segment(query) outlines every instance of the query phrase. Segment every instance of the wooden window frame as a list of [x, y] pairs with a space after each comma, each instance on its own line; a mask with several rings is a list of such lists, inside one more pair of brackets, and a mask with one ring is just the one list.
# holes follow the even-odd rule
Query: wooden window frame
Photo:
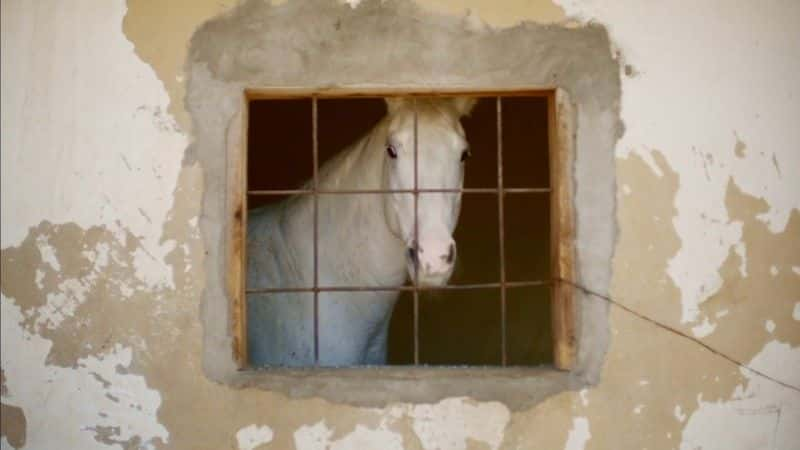
[[[247, 360], [247, 315], [246, 277], [247, 267], [246, 244], [248, 183], [247, 176], [249, 103], [254, 100], [347, 98], [400, 96], [405, 97], [463, 96], [482, 97], [545, 97], [548, 105], [548, 149], [550, 180], [550, 207], [551, 321], [553, 344], [553, 367], [560, 370], [570, 370], [574, 367], [577, 351], [574, 291], [564, 280], [575, 280], [575, 234], [572, 168], [575, 148], [572, 103], [562, 89], [438, 89], [434, 90], [414, 89], [348, 89], [254, 88], [243, 90], [241, 109], [241, 129], [228, 129], [227, 168], [227, 214], [229, 221], [228, 272], [225, 279], [230, 301], [233, 356], [239, 370], [250, 370]], [[440, 369], [435, 366], [416, 366], [400, 366], [404, 371], [417, 369]], [[521, 367], [495, 367], [504, 371]], [[499, 197], [503, 196], [503, 186], [498, 185]], [[356, 366], [347, 369], [370, 370]], [[381, 366], [390, 370], [394, 366]]]

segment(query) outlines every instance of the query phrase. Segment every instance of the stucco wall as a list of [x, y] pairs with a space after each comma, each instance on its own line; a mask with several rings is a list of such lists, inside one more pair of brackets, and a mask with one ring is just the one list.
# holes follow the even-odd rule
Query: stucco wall
[[[241, 448], [432, 449], [501, 448], [590, 449], [647, 448], [791, 449], [800, 446], [800, 392], [744, 369], [690, 340], [613, 306], [610, 311], [611, 343], [598, 386], [560, 393], [529, 409], [512, 413], [504, 404], [452, 397], [433, 404], [394, 404], [381, 408], [360, 408], [313, 399], [295, 400], [264, 390], [231, 388], [209, 381], [202, 371], [203, 332], [199, 314], [206, 252], [199, 232], [204, 166], [183, 156], [194, 135], [184, 106], [186, 53], [190, 36], [200, 24], [235, 5], [218, 1], [118, 1], [30, 2], [10, 0], [2, 4], [2, 303], [2, 448]], [[616, 147], [618, 241], [612, 268], [612, 298], [788, 385], [800, 386], [800, 128], [795, 123], [800, 115], [800, 4], [793, 2], [734, 3], [722, 0], [687, 4], [609, 0], [548, 2], [420, 0], [418, 5], [431, 13], [461, 17], [479, 33], [492, 33], [528, 21], [580, 28], [591, 21], [606, 28], [622, 73], [621, 117], [626, 130]]]

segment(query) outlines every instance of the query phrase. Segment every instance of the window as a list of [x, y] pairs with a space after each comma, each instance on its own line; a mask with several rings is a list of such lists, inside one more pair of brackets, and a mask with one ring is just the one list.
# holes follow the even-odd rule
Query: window
[[[382, 97], [398, 93], [329, 93], [262, 91], [246, 93], [245, 145], [241, 146], [239, 177], [234, 177], [233, 235], [231, 284], [235, 355], [241, 368], [281, 366], [300, 367], [376, 364], [382, 365], [473, 366], [535, 366], [545, 364], [569, 370], [576, 355], [571, 291], [558, 281], [571, 278], [573, 262], [571, 187], [569, 174], [570, 132], [557, 122], [555, 92], [449, 92], [434, 99], [408, 91], [390, 101], [390, 107], [411, 110], [414, 121], [394, 124], [394, 129], [372, 132], [388, 111]], [[370, 253], [365, 266], [372, 268], [384, 257], [397, 267], [397, 249], [382, 252], [380, 248], [391, 236], [368, 237], [377, 219], [360, 219], [367, 211], [386, 223], [402, 247], [406, 271], [398, 275], [396, 268], [359, 277], [361, 255]], [[446, 232], [426, 241], [426, 232], [448, 220], [429, 220], [427, 208], [440, 213], [455, 202], [446, 200], [435, 205], [432, 198], [449, 199], [461, 196], [454, 247], [447, 247]], [[458, 127], [427, 127], [429, 107], [441, 112], [441, 105], [452, 105], [457, 119], [471, 98], [477, 101], [461, 119], [466, 141], [458, 140]], [[418, 273], [427, 263], [426, 248], [444, 262], [436, 271], [453, 272], [446, 285]], [[328, 164], [344, 151], [357, 152], [380, 152], [380, 160], [352, 169], [365, 160], [363, 155], [335, 168]], [[447, 174], [465, 165], [463, 186]], [[368, 169], [375, 173], [355, 181], [345, 179]], [[404, 235], [401, 210], [410, 214]], [[257, 327], [266, 317], [276, 318], [263, 329]], [[278, 344], [261, 346], [263, 338]], [[269, 234], [278, 233], [282, 239], [270, 240]]]
[[[617, 237], [615, 147], [625, 128], [620, 118], [620, 61], [603, 26], [540, 26], [529, 24], [493, 30], [476, 30], [469, 21], [387, 3], [378, 8], [356, 8], [332, 3], [322, 8], [282, 7], [251, 3], [219, 16], [196, 30], [188, 53], [186, 105], [192, 119], [193, 137], [184, 161], [202, 173], [203, 200], [199, 223], [205, 255], [200, 314], [203, 326], [203, 368], [209, 379], [227, 386], [247, 386], [276, 391], [292, 397], [322, 397], [329, 401], [382, 407], [391, 402], [432, 402], [452, 396], [501, 401], [513, 409], [528, 407], [554, 394], [599, 382], [610, 338], [608, 305], [579, 287], [603, 294], [609, 294], [613, 252]], [[455, 367], [394, 365], [369, 368], [274, 368], [248, 371], [245, 311], [247, 136], [251, 100], [317, 99], [318, 112], [324, 114], [323, 100], [394, 96], [469, 95], [482, 97], [543, 96], [548, 98], [550, 157], [553, 184], [550, 233], [559, 233], [551, 251], [552, 308], [553, 364], [540, 366], [461, 366]], [[488, 200], [493, 194], [465, 194], [461, 226], [467, 223], [470, 196]], [[466, 170], [468, 183], [480, 157], [476, 148]], [[460, 241], [457, 256], [462, 264], [469, 258], [467, 244]], [[426, 359], [426, 335], [420, 334], [420, 362]], [[320, 114], [318, 126], [329, 123]], [[430, 316], [420, 309], [420, 321]], [[420, 308], [434, 303], [421, 300]]]

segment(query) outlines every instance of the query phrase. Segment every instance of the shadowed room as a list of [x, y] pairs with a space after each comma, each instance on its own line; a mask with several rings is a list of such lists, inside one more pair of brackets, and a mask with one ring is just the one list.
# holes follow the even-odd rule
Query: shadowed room
[[[419, 364], [453, 366], [468, 365], [485, 366], [500, 365], [502, 351], [501, 288], [494, 287], [421, 291], [419, 297]], [[313, 176], [312, 100], [306, 99], [254, 100], [250, 102], [248, 134], [248, 191], [297, 189]], [[520, 97], [502, 98], [502, 182], [505, 189], [549, 187], [548, 146], [548, 106], [546, 97]], [[550, 280], [550, 226], [549, 195], [545, 192], [511, 192], [504, 194], [505, 279], [509, 282]], [[498, 192], [463, 193], [460, 217], [454, 235], [458, 248], [458, 257], [449, 285], [500, 283], [501, 276]], [[546, 284], [541, 286], [506, 287], [506, 306], [507, 366], [531, 366], [553, 363], [550, 306], [550, 287]], [[379, 98], [318, 99], [318, 152], [320, 166], [365, 134], [386, 114], [386, 102]], [[472, 156], [466, 161], [464, 188], [498, 188], [498, 122], [495, 97], [479, 99], [471, 114], [461, 119]], [[413, 293], [404, 290], [397, 301], [389, 328], [388, 365], [410, 365], [414, 363]], [[248, 210], [286, 199], [287, 195], [249, 195]]]

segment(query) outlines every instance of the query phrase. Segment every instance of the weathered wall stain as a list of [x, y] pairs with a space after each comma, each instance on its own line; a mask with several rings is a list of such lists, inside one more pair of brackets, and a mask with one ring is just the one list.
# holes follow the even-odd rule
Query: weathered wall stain
[[[681, 440], [682, 422], [675, 417], [676, 408], [689, 416], [697, 407], [697, 395], [710, 402], [727, 399], [744, 380], [737, 367], [711, 354], [697, 345], [617, 308], [611, 308], [612, 339], [600, 387], [575, 393], [561, 394], [526, 412], [516, 414], [506, 434], [508, 448], [562, 448], [575, 417], [586, 417], [591, 436], [584, 449], [633, 448], [677, 448]], [[611, 294], [614, 299], [650, 317], [656, 317], [666, 323], [680, 321], [679, 293], [665, 272], [667, 261], [679, 249], [679, 241], [670, 221], [675, 214], [674, 199], [679, 183], [678, 175], [655, 150], [651, 155], [659, 172], [637, 155], [617, 159], [618, 171], [626, 175], [618, 193], [618, 216], [620, 223], [628, 224], [621, 232], [615, 254], [615, 273]], [[541, 434], [531, 423], [559, 432]], [[617, 423], [624, 421], [632, 432], [620, 433]], [[648, 231], [649, 239], [642, 239], [644, 229]]]
[[[52, 340], [54, 344], [47, 357], [47, 363], [72, 368], [78, 359], [104, 351], [121, 337], [122, 333], [113, 336], [107, 328], [130, 317], [127, 310], [137, 303], [135, 293], [144, 294], [144, 285], [121, 268], [132, 268], [132, 252], [137, 248], [136, 239], [127, 235], [122, 246], [112, 233], [97, 226], [86, 231], [73, 224], [56, 225], [45, 222], [31, 229], [29, 235], [19, 246], [5, 249], [2, 253], [2, 294], [13, 299], [27, 319], [21, 325], [29, 332]], [[42, 257], [40, 242], [46, 242], [53, 250], [53, 256], [60, 270], [56, 270]], [[131, 322], [125, 336], [141, 334], [139, 327], [148, 324]], [[97, 249], [108, 248], [103, 258], [108, 264], [98, 261]], [[98, 312], [86, 311], [93, 306], [99, 308]], [[75, 285], [81, 286], [80, 292], [70, 288]], [[130, 297], [123, 295], [122, 290], [131, 292]], [[108, 320], [89, 321], [103, 317]], [[57, 325], [51, 321], [57, 318]], [[122, 285], [123, 280], [130, 280]]]
[[708, 316], [714, 318], [715, 331], [704, 340], [715, 348], [723, 350], [740, 361], [749, 361], [761, 350], [765, 342], [773, 339], [796, 347], [800, 346], [800, 327], [792, 317], [792, 312], [800, 290], [800, 276], [792, 271], [792, 267], [800, 267], [800, 210], [793, 211], [784, 230], [774, 234], [759, 217], [770, 208], [764, 200], [744, 193], [734, 180], [730, 180], [727, 187], [726, 206], [732, 222], [742, 224], [742, 243], [745, 257], [739, 255], [735, 248], [731, 248], [728, 257], [720, 269], [720, 276], [724, 280], [721, 288], [701, 305], [701, 310]]
[[[0, 441], [4, 438], [13, 448], [18, 449], [24, 447], [27, 430], [26, 419], [23, 410], [16, 406], [7, 405], [4, 403], [0, 403]], [[8, 395], [4, 371], [0, 368], [0, 396], [5, 397]]]
[[169, 112], [175, 119], [182, 129], [189, 132], [191, 124], [183, 105], [185, 90], [185, 77], [183, 69], [187, 48], [186, 44], [197, 25], [211, 17], [224, 11], [236, 3], [235, 0], [174, 1], [164, 2], [149, 0], [129, 0], [127, 4], [128, 9], [123, 22], [123, 32], [134, 45], [137, 55], [151, 66], [163, 83], [170, 97]]
[[0, 439], [5, 437], [7, 441], [13, 448], [18, 449], [23, 448], [26, 440], [27, 426], [24, 412], [21, 408], [0, 403]]

